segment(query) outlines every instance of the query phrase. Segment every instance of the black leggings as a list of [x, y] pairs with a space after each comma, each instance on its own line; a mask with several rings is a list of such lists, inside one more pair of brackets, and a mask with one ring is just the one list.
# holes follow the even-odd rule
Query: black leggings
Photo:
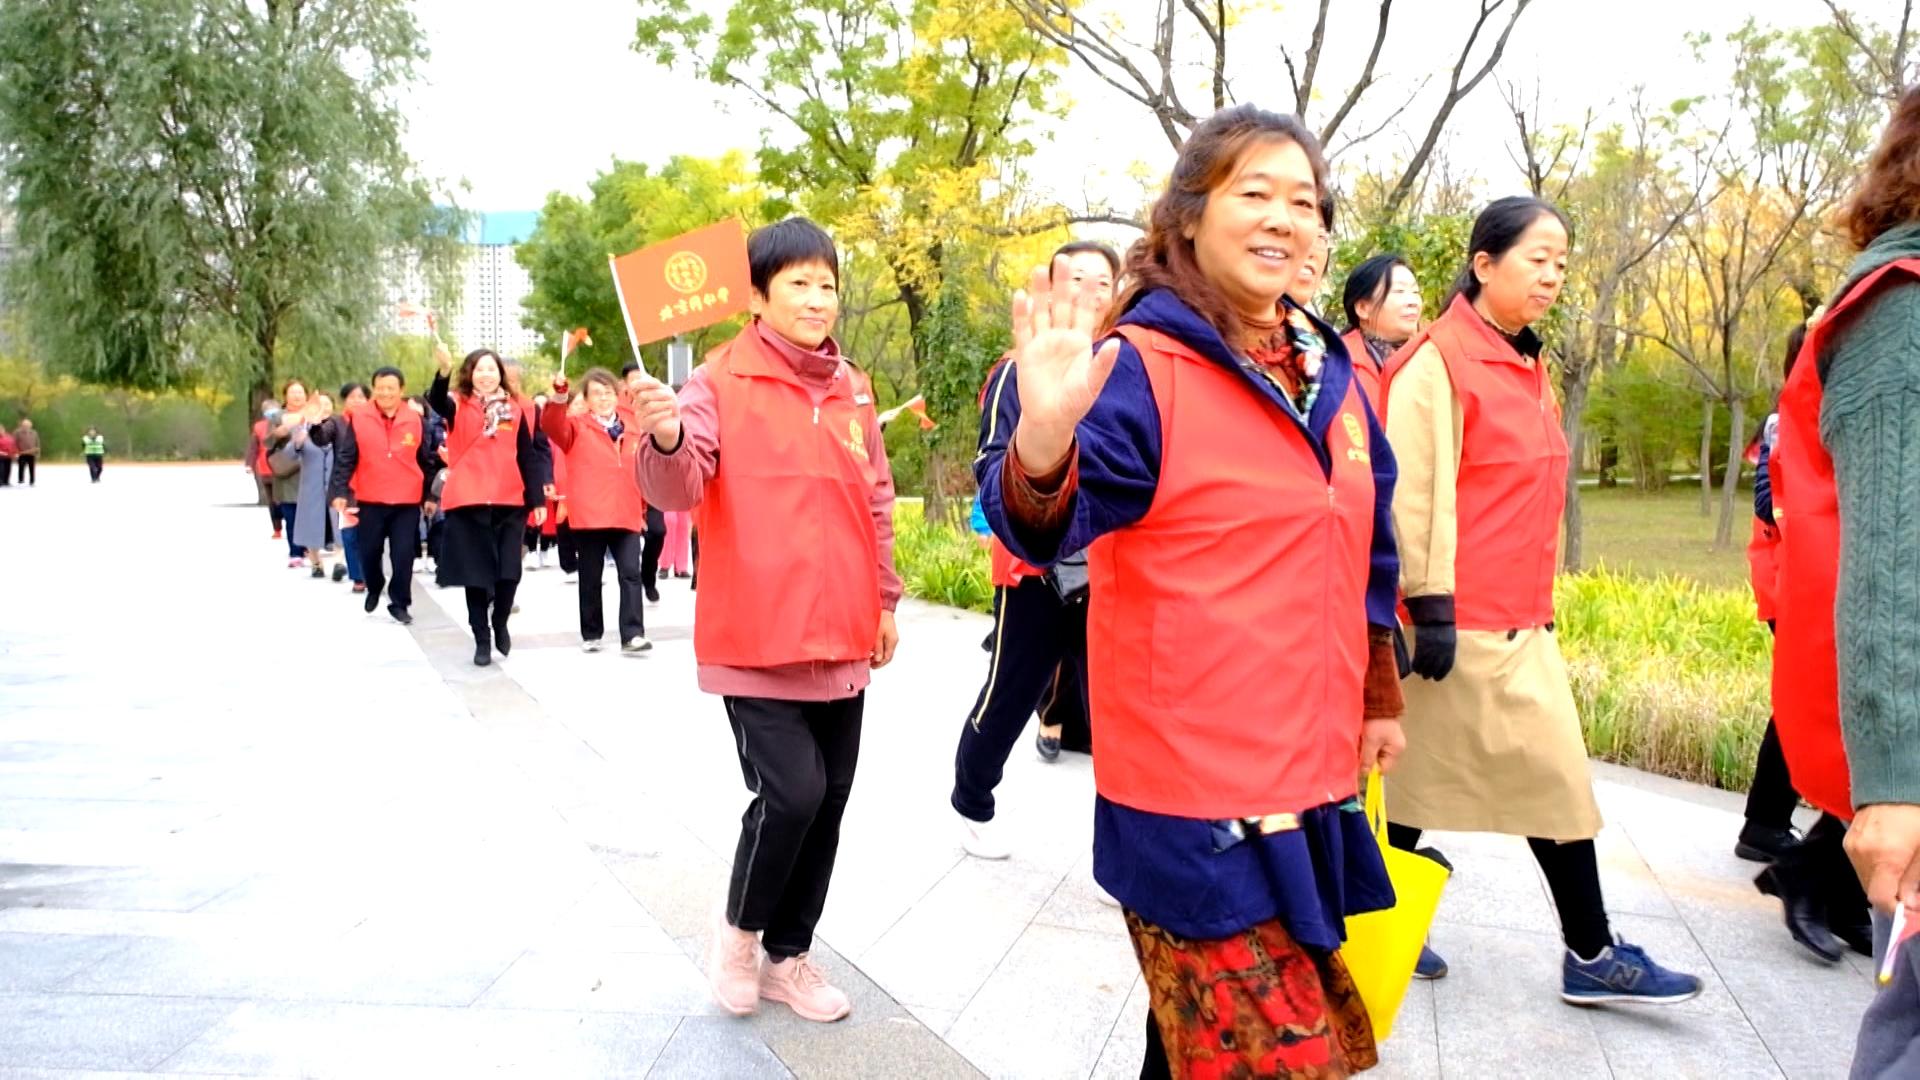
[[505, 627], [509, 619], [517, 590], [518, 581], [498, 581], [492, 590], [468, 586], [464, 589], [470, 627], [478, 640], [487, 640], [492, 629]]
[[[1584, 959], [1596, 958], [1613, 940], [1600, 886], [1595, 845], [1591, 839], [1563, 843], [1549, 839], [1528, 838], [1527, 843], [1547, 880], [1560, 919], [1565, 946]], [[1421, 834], [1420, 829], [1389, 822], [1388, 835], [1390, 845], [1404, 851], [1416, 851]]]

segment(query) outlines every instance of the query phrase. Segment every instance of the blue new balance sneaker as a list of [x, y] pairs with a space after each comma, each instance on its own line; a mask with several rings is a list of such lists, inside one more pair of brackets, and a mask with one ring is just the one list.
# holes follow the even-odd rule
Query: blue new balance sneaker
[[1445, 977], [1449, 971], [1447, 962], [1428, 945], [1423, 944], [1414, 974], [1415, 979], [1434, 980]]
[[1578, 1006], [1613, 1004], [1675, 1004], [1693, 999], [1701, 993], [1703, 986], [1699, 978], [1669, 970], [1654, 962], [1643, 949], [1616, 938], [1616, 942], [1591, 961], [1582, 960], [1570, 951], [1566, 954], [1563, 971], [1563, 1001]]

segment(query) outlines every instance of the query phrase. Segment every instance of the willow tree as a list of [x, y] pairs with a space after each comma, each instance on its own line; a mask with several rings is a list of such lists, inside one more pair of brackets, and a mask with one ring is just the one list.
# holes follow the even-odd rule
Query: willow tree
[[290, 368], [290, 352], [311, 370], [363, 363], [374, 347], [391, 269], [410, 252], [441, 268], [457, 238], [452, 212], [440, 209], [403, 148], [397, 96], [426, 54], [421, 32], [403, 0], [11, 0], [0, 7], [0, 164], [17, 208], [20, 252], [9, 281], [33, 348], [56, 365], [89, 380], [143, 389], [225, 378], [258, 394]]

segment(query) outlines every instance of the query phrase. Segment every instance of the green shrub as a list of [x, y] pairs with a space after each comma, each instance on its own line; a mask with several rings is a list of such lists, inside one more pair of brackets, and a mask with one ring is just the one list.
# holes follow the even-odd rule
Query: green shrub
[[1556, 589], [1556, 619], [1588, 746], [1595, 757], [1669, 776], [1742, 791], [1751, 783], [1754, 758], [1770, 713], [1771, 640], [1764, 626], [1754, 616], [1751, 595], [1744, 590], [1707, 588], [1686, 579], [1629, 577], [1600, 570], [1560, 577]]
[[[1628, 576], [1601, 569], [1559, 578], [1556, 587], [1557, 627], [1589, 751], [1597, 758], [1664, 775], [1738, 791], [1750, 786], [1756, 753], [1770, 713], [1771, 637], [1754, 615], [1751, 596], [1745, 589], [1708, 588], [1686, 578]], [[923, 518], [918, 500], [902, 500], [896, 512], [895, 561], [909, 595], [932, 602], [984, 612], [992, 609], [989, 558], [973, 536]]]
[[973, 536], [944, 524], [924, 520], [919, 502], [901, 501], [895, 512], [895, 563], [908, 595], [932, 602], [983, 612], [991, 611], [992, 591], [989, 561], [986, 551]]

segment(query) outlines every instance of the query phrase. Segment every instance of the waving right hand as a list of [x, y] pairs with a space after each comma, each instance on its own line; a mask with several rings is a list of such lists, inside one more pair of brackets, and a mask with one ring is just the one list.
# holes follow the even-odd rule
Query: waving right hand
[[[1106, 301], [1093, 290], [1067, 280], [1058, 285], [1048, 268], [1035, 268], [1028, 290], [1016, 294], [1011, 309], [1021, 417], [1012, 448], [1029, 472], [1046, 472], [1058, 466], [1071, 448], [1074, 427], [1090, 411], [1113, 368], [1119, 352], [1119, 340], [1112, 340], [1095, 352], [1092, 339], [1102, 320]], [[1066, 278], [1062, 259], [1055, 259], [1060, 278]]]

